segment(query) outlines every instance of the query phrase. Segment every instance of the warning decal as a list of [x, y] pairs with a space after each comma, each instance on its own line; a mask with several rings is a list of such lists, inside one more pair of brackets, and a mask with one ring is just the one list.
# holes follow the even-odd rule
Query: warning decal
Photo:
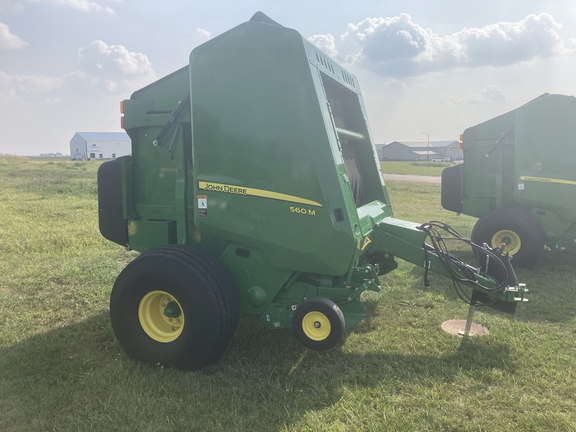
[[198, 212], [198, 217], [203, 218], [207, 217], [208, 215], [207, 196], [205, 195], [198, 195], [197, 198], [197, 202], [198, 202], [197, 206]]

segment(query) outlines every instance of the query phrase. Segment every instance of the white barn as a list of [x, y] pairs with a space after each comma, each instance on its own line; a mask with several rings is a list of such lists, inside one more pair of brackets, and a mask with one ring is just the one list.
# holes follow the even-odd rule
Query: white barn
[[108, 159], [112, 159], [131, 154], [131, 141], [128, 135], [124, 132], [77, 132], [70, 141], [70, 154], [72, 160]]

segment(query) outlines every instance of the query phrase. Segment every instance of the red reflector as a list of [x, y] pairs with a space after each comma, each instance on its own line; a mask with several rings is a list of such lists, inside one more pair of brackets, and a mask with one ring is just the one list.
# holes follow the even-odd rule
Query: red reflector
[[124, 116], [122, 116], [121, 119], [121, 128], [124, 129]]
[[459, 147], [462, 151], [463, 147], [463, 143], [461, 141], [459, 144]]

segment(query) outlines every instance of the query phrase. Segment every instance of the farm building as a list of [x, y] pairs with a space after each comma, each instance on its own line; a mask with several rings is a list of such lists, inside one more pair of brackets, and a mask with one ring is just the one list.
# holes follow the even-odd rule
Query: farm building
[[446, 158], [452, 160], [460, 160], [464, 157], [459, 141], [432, 141], [423, 140], [419, 141], [395, 141], [379, 148], [378, 155], [381, 160], [423, 161], [431, 161], [434, 159]]
[[131, 154], [131, 141], [128, 135], [124, 132], [77, 132], [70, 141], [70, 154], [72, 160], [109, 159], [114, 159], [118, 157]]

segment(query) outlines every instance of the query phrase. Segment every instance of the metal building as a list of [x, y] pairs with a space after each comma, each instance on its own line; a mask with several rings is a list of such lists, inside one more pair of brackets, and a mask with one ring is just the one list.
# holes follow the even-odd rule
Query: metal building
[[378, 152], [380, 160], [405, 161], [432, 161], [436, 159], [462, 160], [463, 154], [459, 141], [433, 141], [422, 140], [418, 141], [395, 141], [380, 148]]
[[118, 157], [131, 154], [131, 141], [128, 135], [124, 132], [77, 132], [70, 141], [70, 154], [72, 160], [109, 159], [114, 159]]

